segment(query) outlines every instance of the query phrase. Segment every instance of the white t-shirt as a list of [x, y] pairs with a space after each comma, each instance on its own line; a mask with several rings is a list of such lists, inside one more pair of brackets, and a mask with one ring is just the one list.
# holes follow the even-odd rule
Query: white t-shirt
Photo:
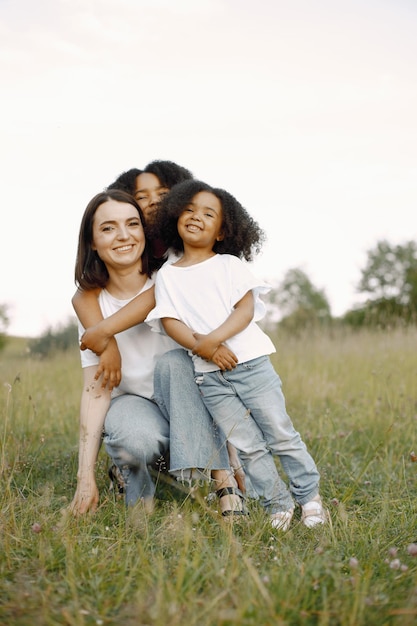
[[[156, 331], [163, 332], [160, 318], [169, 317], [180, 320], [195, 332], [207, 334], [221, 325], [231, 314], [236, 303], [249, 291], [253, 292], [255, 304], [254, 318], [242, 332], [230, 338], [226, 344], [235, 354], [240, 363], [275, 352], [275, 348], [271, 340], [255, 323], [265, 315], [265, 305], [258, 295], [269, 292], [271, 287], [254, 276], [246, 263], [234, 256], [226, 254], [218, 254], [203, 262], [187, 267], [180, 267], [166, 264], [159, 271], [156, 278], [156, 307], [150, 312], [145, 321]], [[220, 368], [212, 362], [207, 362], [197, 356], [192, 355], [195, 372], [214, 371]]]
[[[153, 379], [155, 365], [160, 356], [169, 350], [179, 347], [177, 343], [167, 336], [152, 332], [146, 323], [142, 323], [115, 335], [122, 358], [122, 377], [121, 384], [112, 391], [112, 398], [126, 393], [143, 396], [152, 399], [154, 390]], [[108, 317], [119, 310], [132, 299], [120, 300], [113, 296], [104, 288], [99, 295], [98, 300], [104, 318]], [[99, 357], [89, 350], [80, 351], [82, 368], [99, 364]], [[140, 293], [151, 287], [154, 283], [154, 279], [148, 279]], [[80, 338], [84, 329], [79, 322]]]

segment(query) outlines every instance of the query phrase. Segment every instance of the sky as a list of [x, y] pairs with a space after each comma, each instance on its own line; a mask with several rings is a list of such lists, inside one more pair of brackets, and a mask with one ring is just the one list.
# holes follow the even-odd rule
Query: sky
[[356, 290], [369, 251], [383, 238], [394, 244], [417, 239], [417, 4], [416, 0], [159, 0], [0, 0], [0, 182], [3, 230], [0, 251], [1, 277], [0, 305], [8, 306], [9, 334], [34, 337], [68, 322], [74, 315], [70, 300], [75, 290], [74, 267], [80, 219], [90, 199], [123, 172], [156, 159], [170, 159], [191, 170], [195, 177], [233, 193], [266, 231], [267, 241], [252, 270], [275, 287], [289, 269], [301, 268], [317, 288], [325, 291], [333, 315], [338, 317], [364, 299]]

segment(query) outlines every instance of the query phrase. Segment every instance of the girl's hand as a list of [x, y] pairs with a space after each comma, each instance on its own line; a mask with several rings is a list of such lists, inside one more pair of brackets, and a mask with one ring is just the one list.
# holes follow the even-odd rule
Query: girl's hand
[[216, 364], [223, 371], [227, 370], [231, 370], [235, 368], [238, 362], [238, 360], [234, 353], [227, 347], [225, 345], [221, 344], [217, 349], [210, 360]]
[[219, 345], [218, 342], [213, 342], [210, 335], [206, 335], [198, 333], [193, 333], [194, 338], [196, 339], [196, 343], [193, 347], [192, 353], [199, 356], [203, 359], [208, 361], [212, 360], [212, 356], [216, 351]]
[[100, 360], [94, 379], [97, 381], [102, 376], [101, 386], [103, 389], [107, 386], [110, 392], [111, 390], [119, 385], [122, 377], [121, 372], [121, 364], [122, 366], [121, 356], [115, 338], [111, 338], [106, 349], [101, 353]]
[[89, 478], [87, 479], [80, 479], [78, 482], [77, 488], [73, 499], [69, 507], [70, 512], [75, 516], [83, 515], [88, 512], [93, 513], [97, 510], [99, 499], [99, 492], [94, 478]]

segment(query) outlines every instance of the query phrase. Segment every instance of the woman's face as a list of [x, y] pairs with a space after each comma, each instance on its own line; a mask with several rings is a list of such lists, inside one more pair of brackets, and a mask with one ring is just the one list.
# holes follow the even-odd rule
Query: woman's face
[[162, 185], [157, 176], [151, 173], [141, 173], [136, 179], [136, 183], [134, 195], [135, 199], [142, 210], [147, 223], [152, 221], [152, 215], [154, 214], [163, 198], [169, 192], [168, 188]]
[[108, 268], [123, 268], [138, 264], [141, 268], [141, 259], [146, 243], [145, 236], [138, 212], [135, 207], [131, 204], [110, 199], [99, 206], [94, 214], [93, 223], [93, 234], [92, 249], [97, 251], [98, 255]]

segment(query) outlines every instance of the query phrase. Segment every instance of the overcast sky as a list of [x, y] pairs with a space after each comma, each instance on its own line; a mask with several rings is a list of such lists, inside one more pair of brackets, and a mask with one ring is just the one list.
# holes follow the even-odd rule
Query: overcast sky
[[10, 334], [34, 336], [74, 315], [70, 302], [74, 289], [73, 273], [79, 224], [88, 201], [124, 171], [158, 158], [176, 161], [210, 184], [227, 189], [249, 210], [267, 232], [268, 242], [253, 268], [257, 274], [277, 284], [289, 268], [302, 267], [316, 287], [324, 289], [334, 315], [340, 315], [361, 299], [355, 290], [369, 250], [382, 238], [397, 244], [417, 238], [417, 4], [416, 0], [112, 0], [0, 0], [0, 180], [2, 209], [1, 282], [0, 304], [9, 304]]

